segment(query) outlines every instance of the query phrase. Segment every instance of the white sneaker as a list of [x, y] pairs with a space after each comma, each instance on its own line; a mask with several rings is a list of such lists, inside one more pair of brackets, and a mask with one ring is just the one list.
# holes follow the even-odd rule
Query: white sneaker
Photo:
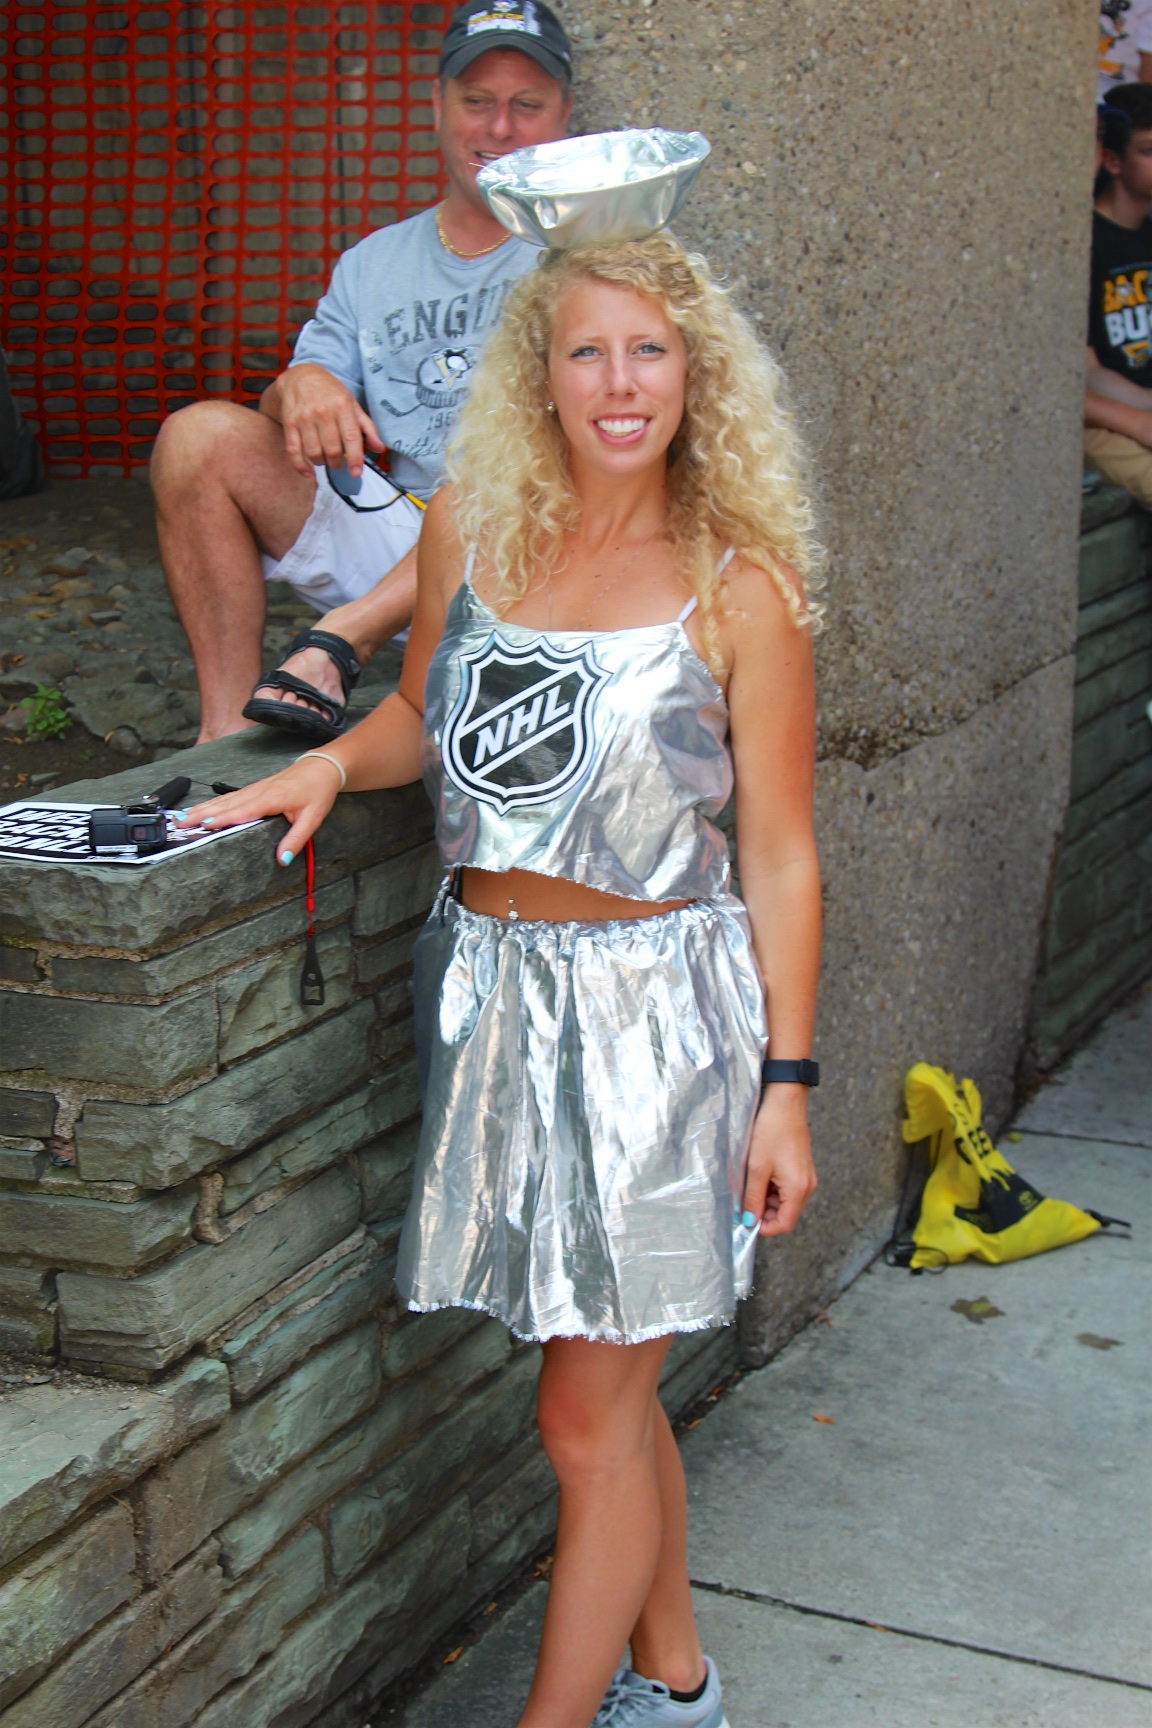
[[707, 1679], [704, 1690], [699, 1698], [689, 1703], [672, 1698], [667, 1686], [660, 1682], [647, 1679], [625, 1666], [618, 1669], [590, 1728], [730, 1728], [723, 1708], [720, 1682], [714, 1662], [706, 1656]]

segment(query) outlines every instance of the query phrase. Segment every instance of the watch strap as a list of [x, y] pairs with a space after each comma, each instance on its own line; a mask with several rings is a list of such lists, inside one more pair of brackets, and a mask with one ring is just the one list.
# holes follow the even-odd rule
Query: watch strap
[[819, 1063], [809, 1059], [794, 1060], [768, 1059], [763, 1062], [762, 1075], [762, 1084], [767, 1085], [773, 1082], [797, 1083], [811, 1087], [819, 1086], [820, 1074]]

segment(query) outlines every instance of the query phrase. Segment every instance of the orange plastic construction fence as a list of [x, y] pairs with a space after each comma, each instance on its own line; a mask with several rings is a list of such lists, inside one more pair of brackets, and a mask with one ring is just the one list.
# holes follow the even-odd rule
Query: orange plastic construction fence
[[62, 475], [127, 474], [144, 465], [164, 414], [205, 395], [251, 402], [282, 367], [340, 252], [363, 235], [434, 201], [442, 190], [428, 93], [450, 4], [68, 4], [66, 0], [12, 0], [0, 32], [0, 332], [17, 401], [37, 429], [52, 471]]

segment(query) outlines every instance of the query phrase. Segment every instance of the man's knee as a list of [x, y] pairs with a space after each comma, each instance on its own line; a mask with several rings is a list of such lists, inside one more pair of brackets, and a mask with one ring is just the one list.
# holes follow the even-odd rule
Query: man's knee
[[269, 428], [279, 432], [267, 418], [231, 402], [197, 402], [173, 413], [163, 422], [155, 443], [150, 468], [150, 480], [159, 500], [189, 486], [201, 487], [217, 475], [225, 479], [246, 450], [268, 442]]
[[1106, 480], [1124, 488], [1144, 507], [1152, 510], [1152, 451], [1123, 435], [1096, 428], [1086, 428], [1084, 435], [1084, 453], [1087, 464], [1100, 472]]

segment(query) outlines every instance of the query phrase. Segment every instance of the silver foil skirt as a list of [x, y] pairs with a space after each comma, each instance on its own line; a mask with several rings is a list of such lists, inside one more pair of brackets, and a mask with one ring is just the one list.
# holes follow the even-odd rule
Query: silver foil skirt
[[571, 1335], [624, 1343], [727, 1322], [751, 1284], [757, 1233], [740, 1224], [743, 1176], [766, 1036], [762, 992], [743, 905], [727, 894], [658, 916], [600, 922], [508, 922], [468, 911], [443, 891], [416, 947], [417, 1032], [424, 1097], [424, 1121], [412, 1199], [401, 1240], [397, 1282], [409, 1305], [419, 1310], [458, 1305], [490, 1311], [524, 1339]]

